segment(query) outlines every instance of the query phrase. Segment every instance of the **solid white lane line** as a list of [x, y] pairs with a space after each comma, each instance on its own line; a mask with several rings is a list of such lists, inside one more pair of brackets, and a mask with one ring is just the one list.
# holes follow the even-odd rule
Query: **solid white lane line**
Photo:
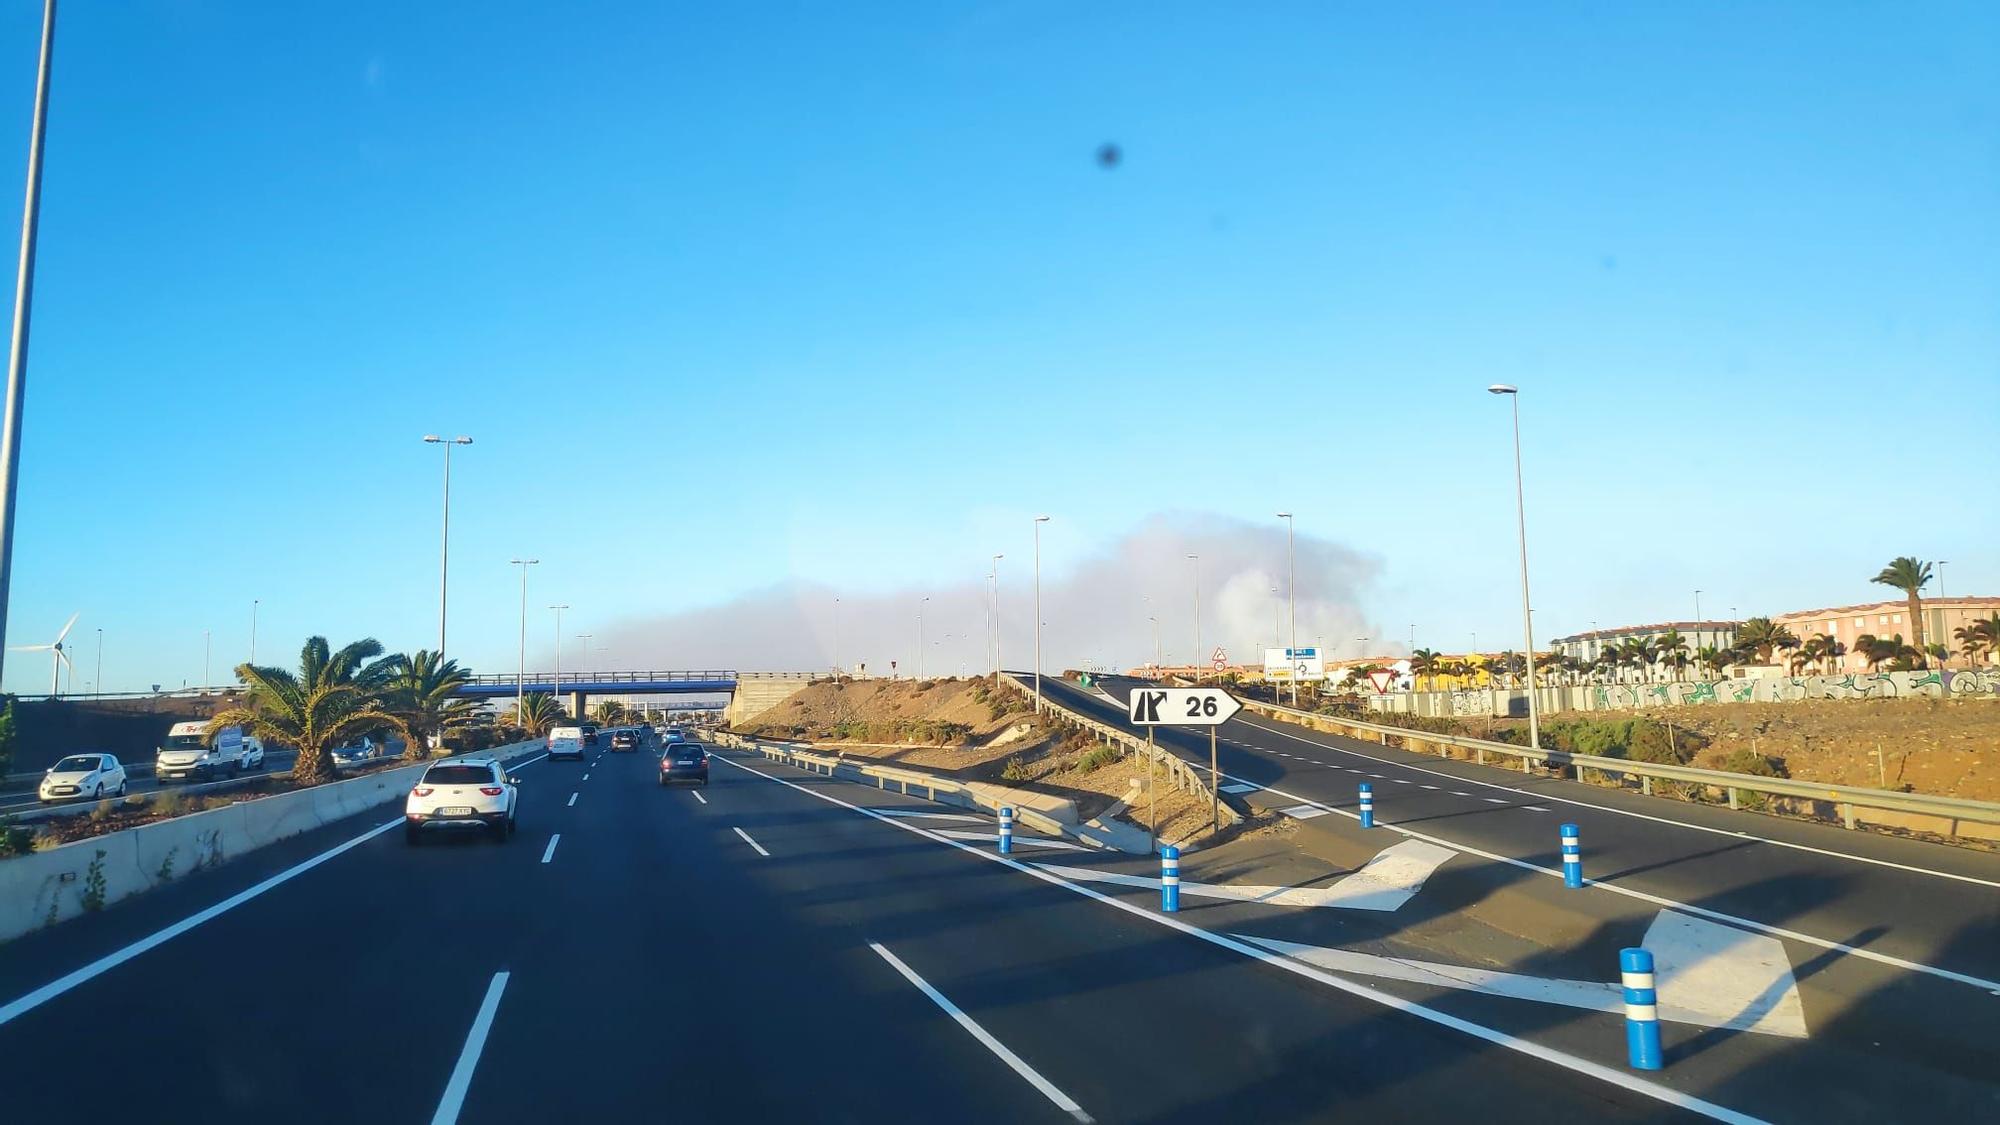
[[[1744, 831], [1714, 827], [1563, 796], [1543, 790], [1528, 790], [1459, 776], [1442, 771], [1390, 760], [1343, 747], [1334, 747], [1256, 723], [1241, 719], [1250, 727], [1294, 740], [1459, 783], [1518, 793], [1530, 797], [1713, 834], [1749, 839], [1775, 846], [1947, 879], [2000, 888], [2000, 881], [1934, 869], [1756, 835]], [[1245, 746], [1251, 752], [1268, 753]]]
[[67, 974], [60, 978], [0, 1007], [0, 1025], [189, 930], [403, 823], [398, 817], [272, 876], [209, 907]]
[[432, 1125], [452, 1125], [456, 1122], [502, 995], [510, 977], [509, 971], [496, 972], [490, 983], [432, 1121]]
[[739, 827], [733, 827], [733, 831], [754, 849], [761, 856], [769, 858], [770, 853], [754, 840], [749, 834]]
[[[1013, 837], [1013, 843], [1018, 846], [1043, 847], [1063, 850], [1082, 851], [1093, 850], [1069, 842], [1015, 833]], [[953, 839], [997, 842], [999, 833], [961, 829], [941, 828], [937, 830], [940, 834]]]
[[559, 833], [552, 835], [545, 850], [540, 862], [544, 864], [550, 863], [555, 852], [560, 837]]
[[951, 814], [913, 811], [898, 809], [876, 808], [870, 810], [884, 816], [942, 820], [979, 823], [988, 823], [988, 818], [964, 814]]
[[1011, 1069], [1056, 1105], [1078, 1121], [1087, 1123], [1093, 1120], [1080, 1106], [979, 1025], [884, 946], [870, 941], [869, 946], [898, 972]]
[[708, 803], [702, 793], [697, 790], [691, 790], [693, 796], [701, 803], [705, 805]]
[[[1634, 889], [1623, 885], [1585, 877], [1585, 885], [1663, 907], [1735, 925], [1745, 929], [1793, 940], [1825, 949], [1972, 986], [2000, 995], [2000, 982], [1914, 961]], [[1546, 867], [1455, 841], [1422, 833], [1378, 818], [1378, 827], [1517, 868], [1559, 878], [1563, 874], [1558, 868]], [[1292, 815], [1296, 809], [1314, 809], [1358, 820], [1358, 814], [1329, 806], [1304, 796], [1266, 787], [1267, 793], [1305, 803], [1301, 806], [1281, 811]], [[1232, 774], [1223, 773], [1223, 777], [1241, 781]]]
[[[950, 840], [918, 825], [886, 816], [723, 757], [725, 763], [803, 794], [870, 817], [985, 860], [1002, 865], [1122, 911], [1136, 919], [1163, 926], [1274, 967], [1423, 1020], [1452, 1029], [1491, 1044], [1732, 1125], [1762, 1125], [1760, 1119], [1640, 1078], [1630, 1073], [1465, 1020], [1219, 934], [1042, 871], [1035, 866], [968, 844]], [[1443, 841], [1432, 841], [1444, 846], [1458, 847]]]
[[573, 807], [577, 800], [578, 794], [573, 792], [567, 803], [566, 807]]

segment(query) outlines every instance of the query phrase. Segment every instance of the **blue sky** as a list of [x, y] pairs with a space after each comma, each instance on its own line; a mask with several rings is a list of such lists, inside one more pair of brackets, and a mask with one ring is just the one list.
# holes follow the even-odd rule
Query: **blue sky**
[[[1991, 6], [1862, 5], [1073, 5], [252, 4], [136, 2], [65, 8], [58, 38], [9, 644], [43, 641], [75, 610], [82, 688], [104, 628], [106, 687], [200, 681], [203, 629], [214, 632], [216, 675], [247, 654], [250, 599], [261, 598], [260, 659], [291, 651], [311, 631], [413, 648], [435, 639], [438, 459], [424, 432], [475, 436], [454, 461], [453, 653], [486, 669], [512, 667], [517, 631], [514, 554], [539, 556], [531, 603], [570, 602], [570, 632], [606, 632], [794, 582], [872, 597], [983, 575], [989, 553], [1029, 558], [1029, 518], [1045, 510], [1044, 572], [1081, 575], [1159, 512], [1264, 520], [1288, 507], [1306, 534], [1374, 560], [1355, 609], [1380, 632], [1451, 648], [1518, 629], [1510, 450], [1498, 380], [1520, 383], [1539, 633], [1690, 615], [1696, 587], [1710, 613], [1775, 611], [1873, 598], [1865, 578], [1893, 554], [1949, 559], [1947, 593], [2000, 593], [2000, 524], [1992, 514], [2000, 376], [2000, 13]], [[21, 3], [0, 12], [0, 154], [24, 163], [38, 12]], [[1087, 646], [1121, 661], [1147, 656], [1143, 627]], [[45, 684], [45, 657], [14, 655], [8, 688]], [[1111, 171], [1091, 159], [1105, 141], [1126, 154]]]

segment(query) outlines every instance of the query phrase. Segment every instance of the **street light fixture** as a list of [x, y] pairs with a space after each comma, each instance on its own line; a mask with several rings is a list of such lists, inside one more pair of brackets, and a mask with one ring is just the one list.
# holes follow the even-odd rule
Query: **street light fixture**
[[1042, 515], [1034, 518], [1034, 604], [1035, 620], [1034, 643], [1034, 690], [1036, 711], [1040, 712], [1042, 699], [1041, 688], [1042, 659], [1041, 655], [1042, 621], [1041, 595], [1039, 576], [1039, 533], [1040, 525], [1050, 520], [1050, 516]]
[[[547, 607], [555, 612], [555, 629], [554, 676], [551, 692], [555, 699], [557, 706], [561, 708], [560, 683], [560, 673], [561, 627], [562, 613], [572, 607], [565, 603]], [[572, 716], [578, 719], [582, 716]]]
[[1525, 509], [1520, 450], [1518, 388], [1507, 384], [1492, 384], [1488, 389], [1490, 393], [1507, 396], [1512, 409], [1514, 452], [1517, 491], [1517, 525], [1520, 553], [1522, 603], [1526, 657], [1530, 748], [1539, 749], [1535, 669], [1535, 650], [1532, 637], [1532, 618], [1525, 527]]
[[519, 665], [517, 675], [517, 702], [516, 721], [521, 721], [524, 706], [525, 690], [525, 641], [528, 567], [539, 563], [538, 559], [516, 559], [510, 560], [510, 564], [520, 566], [521, 572]]
[[1296, 630], [1295, 611], [1296, 573], [1294, 543], [1294, 515], [1289, 512], [1279, 512], [1276, 517], [1286, 520], [1287, 526], [1288, 583], [1288, 619], [1290, 624], [1287, 651], [1288, 663], [1293, 665], [1288, 675], [1290, 681], [1292, 706], [1298, 707], [1298, 679], [1296, 665]]
[[997, 562], [1004, 558], [1004, 554], [993, 554], [989, 575], [991, 615], [990, 620], [990, 646], [993, 665], [993, 674], [997, 677], [1001, 669], [1000, 613], [997, 583]]
[[1191, 552], [1184, 557], [1194, 562], [1194, 626], [1195, 642], [1193, 659], [1190, 666], [1194, 669], [1195, 680], [1199, 680], [1199, 663], [1202, 657], [1202, 651], [1200, 596], [1201, 591], [1200, 572], [1200, 555]]
[[913, 678], [920, 681], [922, 677], [922, 657], [924, 653], [924, 604], [931, 600], [929, 596], [921, 597], [917, 610], [917, 649], [912, 663]]
[[453, 446], [472, 444], [472, 438], [464, 436], [446, 438], [433, 434], [422, 438], [425, 443], [442, 445], [444, 450], [443, 495], [443, 509], [441, 543], [439, 633], [438, 656], [441, 661], [445, 652], [446, 630], [446, 616], [448, 585], [448, 565], [451, 450]]
[[36, 89], [30, 139], [16, 291], [5, 395], [4, 422], [0, 422], [0, 635], [4, 635], [10, 595], [20, 449], [43, 162], [43, 156], [56, 10], [55, 0], [44, 0]]

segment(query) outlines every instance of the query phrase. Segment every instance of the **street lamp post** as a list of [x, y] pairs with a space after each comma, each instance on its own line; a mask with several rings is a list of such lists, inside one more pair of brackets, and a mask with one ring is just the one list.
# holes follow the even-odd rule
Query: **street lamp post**
[[922, 680], [922, 657], [924, 653], [924, 614], [923, 605], [932, 599], [927, 596], [920, 599], [917, 611], [917, 649], [913, 659], [913, 679]]
[[1195, 679], [1199, 681], [1199, 664], [1202, 658], [1202, 650], [1200, 596], [1201, 591], [1200, 572], [1200, 554], [1190, 553], [1184, 557], [1194, 562], [1194, 653], [1191, 665], [1195, 673]]
[[842, 668], [839, 640], [839, 617], [841, 600], [837, 595], [833, 600], [833, 660], [835, 681], [838, 683]]
[[1155, 656], [1154, 667], [1157, 672], [1162, 666], [1163, 661], [1161, 645], [1160, 623], [1157, 616], [1149, 616], [1148, 620], [1152, 623], [1155, 640]]
[[444, 449], [443, 494], [443, 510], [441, 536], [440, 595], [438, 656], [442, 659], [445, 651], [448, 580], [449, 517], [450, 511], [450, 474], [451, 448], [456, 445], [470, 445], [473, 439], [465, 436], [446, 438], [434, 434], [423, 437], [425, 443], [442, 445]]
[[519, 658], [517, 677], [517, 703], [516, 718], [518, 724], [523, 718], [525, 691], [525, 640], [528, 567], [539, 563], [538, 559], [516, 559], [510, 560], [510, 564], [519, 566], [521, 576]]
[[1702, 591], [1699, 589], [1694, 590], [1695, 619], [1697, 630], [1699, 630], [1701, 621], [1700, 599]]
[[1288, 676], [1290, 682], [1292, 707], [1298, 706], [1298, 680], [1295, 655], [1296, 645], [1296, 625], [1295, 610], [1296, 576], [1294, 541], [1294, 515], [1289, 512], [1279, 512], [1277, 516], [1287, 522], [1288, 585], [1288, 618], [1290, 623], [1287, 661], [1293, 665]]
[[101, 695], [104, 691], [102, 672], [103, 642], [103, 629], [99, 626], [96, 630], [97, 636], [97, 651], [95, 665], [95, 674], [94, 684], [96, 692]]
[[1001, 667], [1001, 645], [1000, 606], [997, 585], [997, 562], [1004, 558], [1004, 554], [993, 554], [989, 576], [991, 613], [991, 628], [990, 645], [993, 664], [993, 674], [998, 677]]
[[51, 72], [56, 0], [45, 0], [32, 121], [13, 320], [8, 361], [4, 419], [0, 424], [0, 635], [4, 635], [10, 595], [19, 462], [41, 188], [44, 141]]
[[1506, 384], [1495, 384], [1488, 387], [1490, 393], [1508, 396], [1512, 411], [1517, 493], [1517, 529], [1519, 538], [1522, 604], [1526, 657], [1530, 747], [1539, 750], [1538, 727], [1538, 708], [1536, 700], [1535, 653], [1532, 635], [1532, 617], [1525, 526], [1525, 509], [1520, 450], [1518, 399], [1518, 387]]
[[555, 630], [554, 675], [551, 694], [555, 699], [557, 707], [561, 708], [560, 677], [561, 622], [562, 613], [571, 607], [566, 603], [547, 607], [555, 612]]
[[204, 630], [204, 662], [203, 695], [208, 694], [212, 685], [211, 668], [211, 630]]
[[1041, 610], [1041, 595], [1039, 577], [1039, 530], [1042, 523], [1049, 522], [1050, 516], [1042, 515], [1034, 518], [1034, 662], [1034, 683], [1035, 709], [1040, 712], [1042, 699], [1041, 690], [1042, 658], [1041, 653], [1042, 621]]
[[258, 614], [260, 599], [253, 599], [253, 609], [250, 636], [250, 649], [249, 662], [254, 666], [258, 620]]

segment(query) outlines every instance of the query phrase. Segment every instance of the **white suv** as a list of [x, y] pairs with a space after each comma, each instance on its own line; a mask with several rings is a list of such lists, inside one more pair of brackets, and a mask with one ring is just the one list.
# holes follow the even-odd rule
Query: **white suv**
[[485, 757], [432, 764], [413, 788], [406, 801], [405, 823], [406, 839], [412, 845], [420, 843], [426, 831], [458, 829], [483, 829], [497, 841], [504, 843], [515, 830], [515, 813], [518, 793], [517, 782], [498, 762]]

